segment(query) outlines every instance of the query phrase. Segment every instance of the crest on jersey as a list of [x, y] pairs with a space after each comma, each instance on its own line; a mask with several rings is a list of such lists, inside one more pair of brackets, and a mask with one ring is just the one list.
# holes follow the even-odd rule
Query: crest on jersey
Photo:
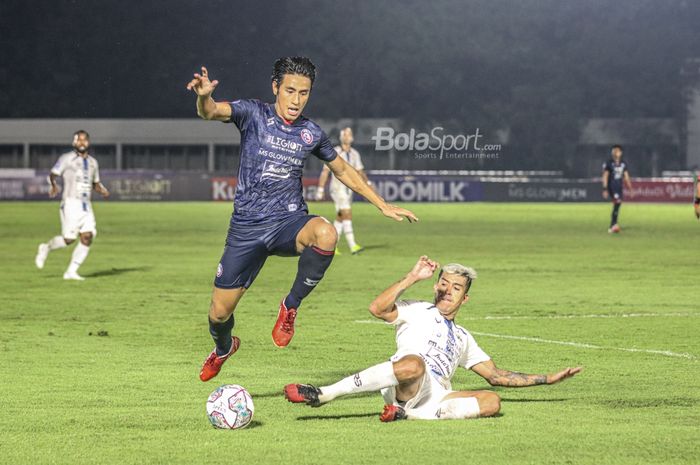
[[307, 145], [312, 143], [314, 139], [312, 132], [305, 128], [300, 133], [301, 138], [303, 142]]

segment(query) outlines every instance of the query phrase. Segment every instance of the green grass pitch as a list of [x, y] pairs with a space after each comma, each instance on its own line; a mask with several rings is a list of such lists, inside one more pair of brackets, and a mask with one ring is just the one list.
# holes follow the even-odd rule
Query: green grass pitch
[[[420, 464], [696, 464], [700, 453], [700, 227], [689, 205], [624, 205], [621, 211], [622, 235], [608, 235], [609, 204], [410, 204], [421, 220], [419, 224], [393, 223], [370, 206], [358, 203], [354, 210], [356, 239], [367, 248], [361, 256], [350, 256], [345, 242], [322, 283], [301, 306], [295, 338], [286, 350], [274, 348], [270, 335], [280, 299], [292, 283], [297, 260], [272, 256], [236, 311], [236, 333], [243, 343], [215, 380], [202, 384], [196, 375], [211, 346], [206, 317], [213, 276], [222, 250], [231, 207], [223, 203], [95, 203], [99, 233], [82, 271], [86, 282], [64, 282], [62, 278], [71, 250], [54, 251], [41, 272], [33, 264], [37, 244], [59, 233], [58, 203], [0, 203], [0, 464], [42, 464]], [[407, 272], [422, 253], [443, 263], [456, 261], [475, 267], [480, 274], [458, 319], [502, 368], [528, 372], [548, 372], [583, 364], [584, 373], [559, 385], [497, 390], [503, 399], [501, 416], [489, 419], [381, 424], [378, 419], [383, 403], [379, 394], [340, 399], [318, 409], [286, 403], [281, 388], [289, 382], [328, 383], [389, 358], [395, 348], [392, 328], [374, 323], [366, 308], [376, 294]], [[214, 387], [227, 383], [243, 384], [252, 394], [256, 409], [253, 426], [241, 431], [213, 430], [205, 415], [205, 400]], [[472, 372], [459, 371], [452, 383], [458, 389], [491, 388]], [[406, 298], [430, 299], [431, 283], [424, 282], [409, 291]], [[331, 204], [312, 204], [312, 212], [332, 217]]]

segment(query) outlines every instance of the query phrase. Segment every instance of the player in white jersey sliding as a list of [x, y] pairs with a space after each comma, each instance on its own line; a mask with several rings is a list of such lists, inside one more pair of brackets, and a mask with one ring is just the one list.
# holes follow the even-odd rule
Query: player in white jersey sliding
[[86, 131], [80, 130], [73, 135], [73, 151], [63, 154], [51, 170], [48, 180], [50, 184], [49, 197], [55, 198], [61, 190], [55, 180], [59, 176], [63, 178], [63, 193], [60, 208], [60, 214], [62, 229], [62, 234], [54, 237], [47, 242], [39, 245], [35, 261], [37, 268], [42, 269], [50, 251], [63, 248], [72, 243], [79, 237], [79, 241], [73, 252], [69, 266], [63, 276], [64, 280], [85, 280], [78, 273], [78, 269], [87, 257], [92, 241], [96, 234], [96, 224], [91, 202], [91, 193], [93, 189], [99, 193], [105, 198], [109, 197], [109, 191], [100, 183], [99, 168], [96, 159], [89, 155], [88, 150], [90, 142], [89, 135]]
[[557, 383], [578, 373], [582, 368], [567, 368], [555, 374], [527, 374], [500, 369], [478, 345], [470, 333], [453, 321], [462, 305], [468, 301], [468, 291], [477, 275], [473, 269], [457, 264], [448, 264], [441, 269], [435, 286], [434, 302], [398, 300], [401, 294], [415, 283], [432, 277], [440, 265], [423, 255], [406, 276], [380, 294], [370, 305], [370, 312], [376, 317], [396, 327], [397, 352], [387, 361], [350, 376], [330, 386], [317, 387], [305, 384], [290, 384], [284, 387], [285, 396], [290, 402], [303, 403], [316, 407], [344, 395], [381, 390], [386, 404], [379, 420], [385, 422], [404, 419], [460, 419], [493, 416], [500, 411], [500, 397], [492, 391], [452, 391], [451, 380], [458, 366], [472, 370], [493, 386], [521, 387]]
[[[325, 165], [319, 178], [319, 183], [316, 195], [317, 200], [322, 200], [325, 193], [325, 187], [328, 177], [331, 176], [330, 189], [330, 194], [335, 204], [335, 208], [337, 213], [334, 223], [335, 228], [339, 238], [343, 232], [349, 247], [352, 254], [358, 254], [364, 249], [355, 242], [352, 220], [352, 212], [351, 208], [353, 192], [336, 178], [331, 172], [327, 165]], [[360, 154], [356, 149], [352, 148], [353, 138], [352, 128], [346, 127], [340, 131], [340, 139], [341, 145], [334, 147], [339, 156], [341, 157], [359, 173], [364, 182], [371, 186], [371, 184], [366, 175]], [[339, 253], [336, 247], [336, 254]]]

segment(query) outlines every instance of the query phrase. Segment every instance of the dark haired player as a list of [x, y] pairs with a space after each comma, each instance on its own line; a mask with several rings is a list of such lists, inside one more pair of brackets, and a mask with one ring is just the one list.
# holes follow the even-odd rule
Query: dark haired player
[[387, 203], [366, 184], [360, 175], [337, 154], [327, 136], [317, 124], [302, 115], [311, 93], [316, 73], [314, 64], [306, 57], [286, 57], [275, 61], [272, 77], [272, 91], [276, 98], [272, 104], [254, 100], [238, 100], [231, 102], [215, 102], [211, 97], [219, 81], [210, 81], [206, 67], [190, 81], [186, 88], [197, 93], [197, 114], [204, 119], [234, 123], [241, 133], [241, 158], [232, 216], [223, 254], [217, 270], [209, 313], [209, 327], [216, 346], [204, 363], [199, 377], [204, 382], [217, 375], [226, 359], [238, 349], [241, 340], [231, 335], [234, 324], [233, 312], [246, 290], [253, 282], [269, 255], [299, 256], [297, 275], [289, 293], [280, 304], [277, 320], [272, 332], [273, 342], [279, 347], [287, 347], [294, 333], [294, 322], [301, 302], [319, 282], [332, 261], [337, 242], [337, 234], [333, 226], [323, 218], [308, 214], [308, 209], [303, 197], [302, 174], [305, 160], [312, 155], [326, 162], [333, 173], [341, 182], [376, 206], [387, 217], [401, 222], [405, 216], [409, 221], [418, 220], [412, 212]]
[[78, 130], [73, 135], [72, 146], [73, 150], [62, 155], [51, 169], [48, 179], [50, 185], [49, 194], [50, 199], [56, 197], [61, 190], [56, 181], [59, 176], [63, 178], [63, 192], [60, 207], [60, 214], [62, 229], [61, 235], [55, 236], [46, 243], [39, 244], [35, 262], [37, 268], [42, 269], [48, 256], [51, 251], [64, 248], [79, 239], [73, 251], [69, 265], [64, 274], [62, 279], [81, 281], [85, 279], [78, 274], [78, 269], [88, 256], [93, 239], [97, 235], [96, 222], [91, 202], [92, 189], [101, 194], [104, 198], [108, 198], [110, 193], [100, 181], [98, 161], [89, 154], [90, 138], [89, 134], [83, 130]]
[[619, 233], [621, 229], [618, 224], [618, 217], [620, 208], [623, 198], [623, 183], [631, 192], [632, 186], [628, 170], [627, 162], [621, 160], [623, 152], [621, 145], [614, 145], [611, 149], [611, 158], [603, 164], [602, 183], [603, 190], [602, 194], [604, 199], [610, 198], [613, 203], [610, 226], [608, 230], [609, 233]]

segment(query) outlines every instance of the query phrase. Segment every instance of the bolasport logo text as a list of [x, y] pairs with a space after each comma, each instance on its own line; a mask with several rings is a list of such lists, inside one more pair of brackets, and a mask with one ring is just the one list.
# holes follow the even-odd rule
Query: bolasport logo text
[[478, 127], [473, 133], [463, 134], [447, 134], [442, 126], [433, 127], [429, 132], [419, 132], [412, 128], [409, 132], [396, 132], [392, 127], [379, 127], [372, 139], [375, 143], [375, 151], [410, 151], [415, 159], [498, 159], [502, 148], [501, 144], [489, 144], [482, 141], [483, 135]]

